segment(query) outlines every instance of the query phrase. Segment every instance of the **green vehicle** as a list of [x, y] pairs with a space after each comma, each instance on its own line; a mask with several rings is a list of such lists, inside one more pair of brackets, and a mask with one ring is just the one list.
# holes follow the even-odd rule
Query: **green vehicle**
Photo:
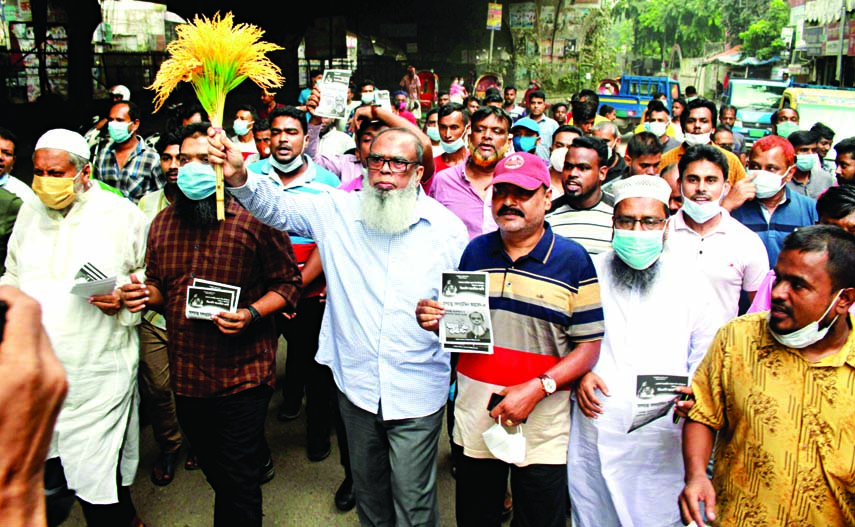
[[755, 141], [771, 133], [771, 116], [778, 108], [784, 92], [791, 84], [785, 81], [760, 80], [756, 79], [731, 79], [722, 98], [722, 103], [732, 105], [737, 108], [736, 120], [732, 130], [741, 134], [746, 138], [746, 148], [750, 148]]

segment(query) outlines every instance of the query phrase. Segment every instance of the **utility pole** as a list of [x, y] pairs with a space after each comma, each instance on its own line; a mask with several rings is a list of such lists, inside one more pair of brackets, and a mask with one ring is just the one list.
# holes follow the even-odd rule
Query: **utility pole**
[[[844, 39], [846, 24], [847, 26], [847, 11], [846, 0], [841, 0], [841, 13], [840, 22], [839, 39], [840, 47], [838, 51], [836, 76], [836, 80], [839, 82], [838, 87], [842, 88], [844, 85], [843, 68]], [[847, 47], [847, 53], [848, 51], [848, 45]]]

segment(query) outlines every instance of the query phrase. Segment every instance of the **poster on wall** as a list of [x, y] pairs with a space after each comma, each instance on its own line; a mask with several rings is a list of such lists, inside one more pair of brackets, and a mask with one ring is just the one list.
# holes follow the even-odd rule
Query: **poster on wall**
[[536, 16], [536, 4], [533, 2], [528, 2], [524, 3], [518, 3], [510, 4], [509, 18], [510, 27], [516, 29], [534, 29]]

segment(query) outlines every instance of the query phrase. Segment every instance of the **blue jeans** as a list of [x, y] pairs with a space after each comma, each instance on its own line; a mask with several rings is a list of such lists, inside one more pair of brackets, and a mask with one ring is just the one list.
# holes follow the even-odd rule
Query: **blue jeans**
[[362, 527], [434, 526], [439, 524], [436, 471], [437, 452], [444, 408], [426, 417], [396, 420], [384, 420], [381, 412], [375, 415], [352, 404], [340, 390], [338, 394], [341, 415], [346, 429], [359, 519]]

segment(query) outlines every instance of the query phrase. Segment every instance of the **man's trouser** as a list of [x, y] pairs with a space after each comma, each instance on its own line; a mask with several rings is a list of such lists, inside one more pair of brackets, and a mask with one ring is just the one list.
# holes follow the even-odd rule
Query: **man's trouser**
[[262, 385], [227, 396], [206, 398], [175, 396], [176, 406], [179, 421], [199, 460], [199, 464], [215, 493], [214, 518], [215, 527], [243, 526], [248, 527], [260, 527], [262, 523], [262, 494], [260, 482], [261, 470], [268, 454], [264, 439], [264, 424], [269, 403], [273, 390], [270, 386]]
[[435, 526], [439, 523], [436, 471], [438, 444], [444, 408], [425, 417], [384, 421], [382, 413], [374, 414], [357, 407], [339, 390], [338, 396], [341, 415], [346, 428], [358, 513], [362, 527]]
[[183, 444], [170, 383], [168, 355], [167, 350], [167, 332], [157, 327], [144, 318], [139, 328], [140, 342], [139, 387], [142, 403], [147, 410], [151, 421], [153, 434], [162, 454], [176, 453]]
[[566, 523], [567, 465], [553, 465], [539, 464], [520, 467], [494, 459], [478, 459], [462, 455], [457, 460], [456, 495], [456, 514], [458, 527], [500, 527], [509, 471], [513, 498], [513, 516], [512, 527], [564, 527]]

